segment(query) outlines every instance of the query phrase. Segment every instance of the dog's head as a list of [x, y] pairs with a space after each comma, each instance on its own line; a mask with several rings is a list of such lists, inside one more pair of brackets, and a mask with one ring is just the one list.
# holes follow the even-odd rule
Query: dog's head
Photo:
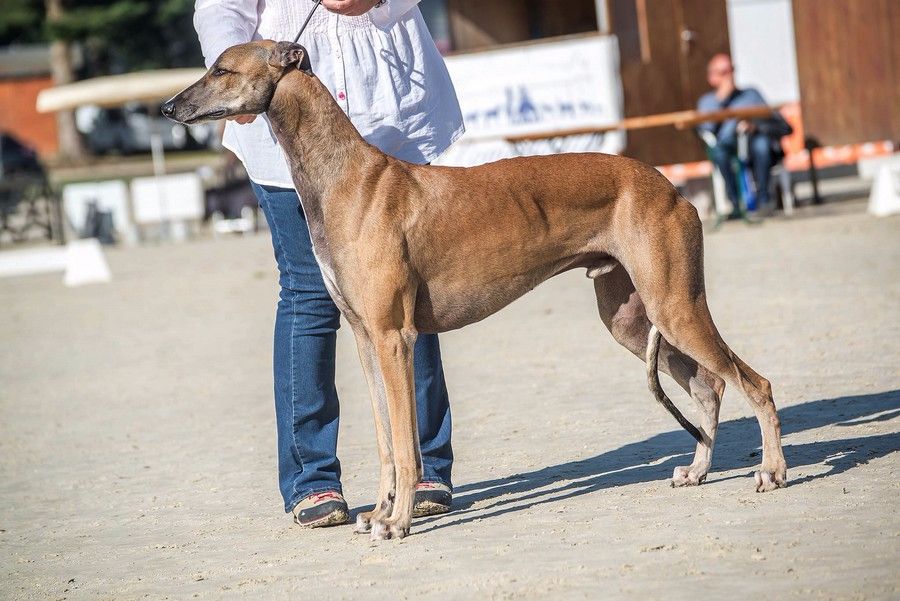
[[267, 111], [279, 81], [290, 69], [299, 70], [311, 74], [309, 58], [305, 49], [299, 44], [264, 40], [237, 45], [226, 49], [201, 79], [166, 102], [161, 109], [165, 116], [175, 121], [188, 124], [210, 121], [243, 114], [259, 114]]

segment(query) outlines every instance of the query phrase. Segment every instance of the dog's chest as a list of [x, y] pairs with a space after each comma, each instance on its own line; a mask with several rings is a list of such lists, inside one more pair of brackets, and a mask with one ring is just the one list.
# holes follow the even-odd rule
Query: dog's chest
[[320, 224], [308, 219], [307, 224], [309, 228], [311, 242], [313, 254], [322, 276], [326, 289], [331, 297], [343, 314], [348, 315], [349, 307], [337, 284], [337, 279], [334, 268], [332, 264], [332, 258], [331, 254], [328, 250], [327, 240], [324, 234], [324, 229]]

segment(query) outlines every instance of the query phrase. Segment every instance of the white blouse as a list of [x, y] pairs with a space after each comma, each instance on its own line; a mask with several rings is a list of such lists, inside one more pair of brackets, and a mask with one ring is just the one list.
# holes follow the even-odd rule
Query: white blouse
[[[328, 12], [324, 7], [319, 7], [299, 41], [308, 50], [314, 73], [327, 87], [365, 139], [385, 152], [406, 161], [420, 164], [433, 161], [464, 133], [463, 120], [451, 79], [417, 7], [418, 0], [389, 0], [384, 4], [359, 17], [347, 17]], [[211, 65], [225, 49], [233, 45], [259, 39], [293, 40], [314, 3], [310, 0], [196, 0], [194, 20], [207, 67]], [[227, 122], [223, 144], [241, 159], [251, 179], [260, 184], [291, 188], [293, 184], [286, 161], [265, 117], [245, 125]]]

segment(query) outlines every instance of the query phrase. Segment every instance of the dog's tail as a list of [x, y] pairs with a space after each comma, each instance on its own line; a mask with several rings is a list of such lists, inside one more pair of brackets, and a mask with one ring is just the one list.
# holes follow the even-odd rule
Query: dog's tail
[[700, 430], [687, 420], [667, 396], [662, 388], [658, 374], [658, 358], [659, 348], [662, 336], [655, 325], [651, 325], [648, 337], [646, 356], [646, 363], [649, 388], [658, 402], [672, 414], [682, 427], [700, 443], [704, 442], [705, 436]]

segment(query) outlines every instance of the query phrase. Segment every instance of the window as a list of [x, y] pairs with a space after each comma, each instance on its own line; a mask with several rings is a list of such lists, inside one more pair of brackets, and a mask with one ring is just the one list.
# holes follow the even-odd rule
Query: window
[[598, 31], [597, 0], [489, 0], [421, 0], [420, 9], [440, 51], [444, 53], [488, 48], [497, 45], [593, 31]]

